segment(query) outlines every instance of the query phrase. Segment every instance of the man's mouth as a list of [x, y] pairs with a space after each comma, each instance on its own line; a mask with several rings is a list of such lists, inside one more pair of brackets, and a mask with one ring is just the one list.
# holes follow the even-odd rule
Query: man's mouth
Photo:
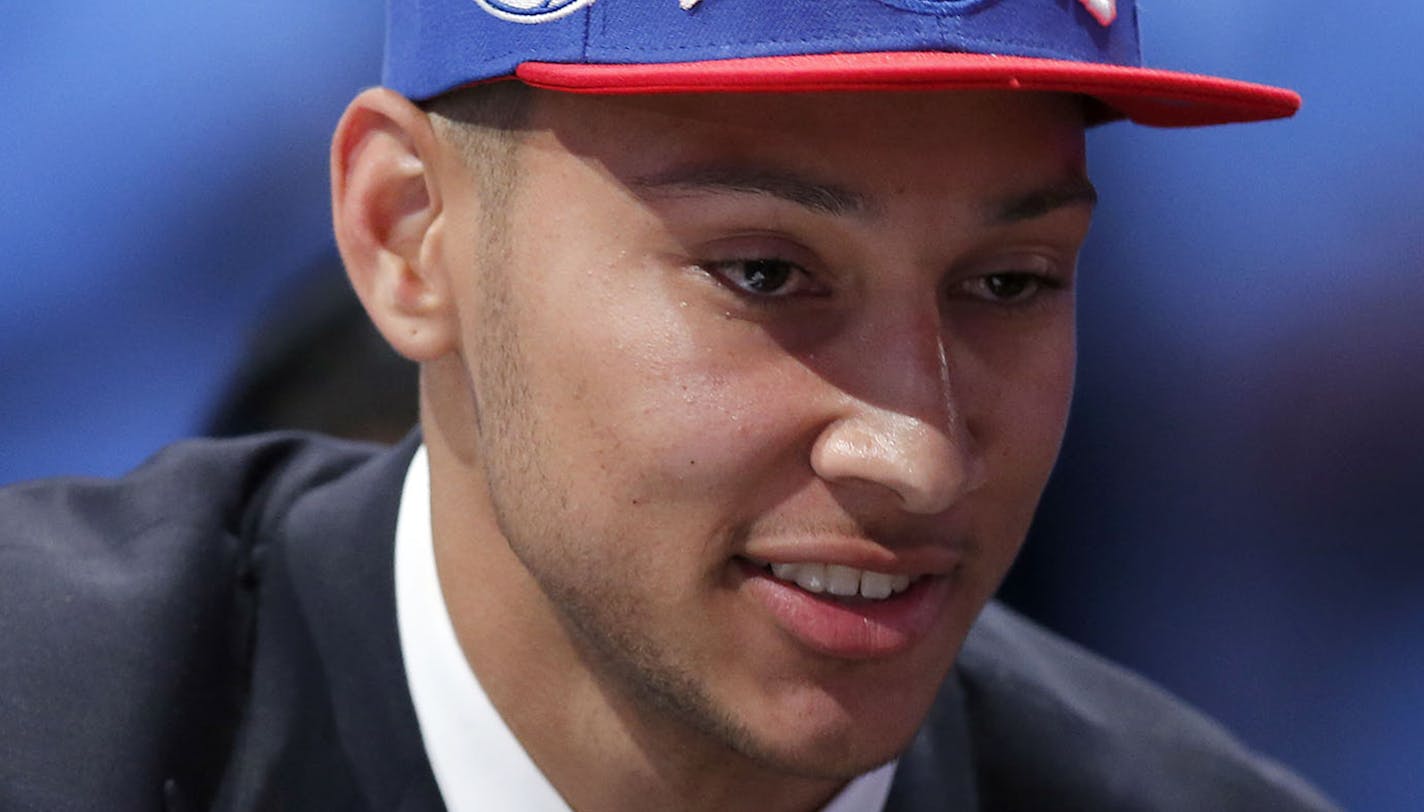
[[839, 658], [868, 659], [887, 657], [907, 650], [926, 635], [942, 615], [950, 594], [950, 580], [941, 573], [888, 573], [845, 565], [810, 561], [773, 563], [741, 555], [737, 560], [747, 577], [743, 584], [781, 628], [812, 650]]
[[827, 598], [842, 599], [853, 603], [885, 601], [903, 594], [924, 576], [917, 574], [889, 573], [832, 563], [810, 561], [773, 563], [751, 557], [744, 557], [743, 562], [780, 582], [798, 587], [806, 592]]
[[806, 592], [849, 598], [858, 597], [874, 601], [883, 600], [907, 590], [920, 577], [903, 574], [892, 574], [860, 569], [843, 565], [812, 562], [767, 564], [753, 561], [779, 580], [794, 583]]

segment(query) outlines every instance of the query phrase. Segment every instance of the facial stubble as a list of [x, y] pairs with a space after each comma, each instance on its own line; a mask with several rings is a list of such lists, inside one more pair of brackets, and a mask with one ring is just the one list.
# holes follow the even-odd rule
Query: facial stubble
[[[520, 308], [511, 266], [511, 229], [500, 208], [482, 224], [485, 236], [478, 273], [481, 293], [470, 395], [475, 406], [479, 448], [496, 522], [506, 544], [531, 577], [558, 623], [564, 640], [634, 742], [655, 759], [666, 755], [667, 741], [701, 739], [701, 746], [680, 748], [684, 752], [712, 753], [737, 754], [769, 772], [820, 780], [846, 780], [885, 760], [863, 763], [852, 741], [816, 742], [814, 761], [775, 751], [710, 694], [707, 677], [719, 662], [691, 662], [648, 631], [666, 627], [653, 610], [616, 582], [593, 575], [608, 572], [637, 577], [637, 541], [606, 536], [619, 530], [574, 515], [567, 488], [550, 465], [563, 458], [561, 450], [549, 447], [550, 432], [541, 426], [541, 403], [531, 389], [521, 325], [528, 322]], [[599, 551], [619, 551], [616, 562], [600, 556]]]

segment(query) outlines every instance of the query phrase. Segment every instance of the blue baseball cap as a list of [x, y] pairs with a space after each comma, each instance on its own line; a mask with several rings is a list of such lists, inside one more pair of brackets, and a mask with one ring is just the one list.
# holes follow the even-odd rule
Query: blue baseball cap
[[384, 84], [416, 102], [468, 85], [507, 78], [558, 91], [598, 94], [991, 89], [1077, 93], [1100, 101], [1097, 120], [1127, 119], [1154, 126], [1188, 126], [1283, 118], [1297, 111], [1301, 99], [1290, 90], [1195, 74], [1150, 69], [1142, 67], [1135, 0], [658, 0], [389, 0]]

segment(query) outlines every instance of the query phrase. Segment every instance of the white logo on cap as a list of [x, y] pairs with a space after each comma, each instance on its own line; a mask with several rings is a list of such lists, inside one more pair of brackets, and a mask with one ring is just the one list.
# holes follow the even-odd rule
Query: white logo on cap
[[536, 23], [545, 22], [561, 18], [591, 4], [594, 0], [474, 0], [478, 5], [492, 15], [507, 21], [521, 23]]
[[[594, 0], [474, 0], [478, 5], [492, 15], [507, 21], [522, 23], [538, 23], [558, 19], [591, 4]], [[678, 0], [680, 8], [690, 12], [701, 0]]]
[[1101, 25], [1108, 26], [1114, 21], [1117, 15], [1116, 0], [1079, 0], [1082, 4]]

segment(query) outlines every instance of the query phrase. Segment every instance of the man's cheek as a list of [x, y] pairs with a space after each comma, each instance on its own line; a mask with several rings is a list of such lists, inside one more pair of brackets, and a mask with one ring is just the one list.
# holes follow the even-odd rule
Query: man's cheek
[[743, 380], [721, 376], [688, 375], [679, 380], [668, 380], [642, 390], [631, 407], [622, 446], [638, 448], [637, 472], [666, 497], [681, 501], [738, 494], [765, 486], [780, 476], [779, 470], [797, 445], [796, 414], [784, 404], [769, 398]]

